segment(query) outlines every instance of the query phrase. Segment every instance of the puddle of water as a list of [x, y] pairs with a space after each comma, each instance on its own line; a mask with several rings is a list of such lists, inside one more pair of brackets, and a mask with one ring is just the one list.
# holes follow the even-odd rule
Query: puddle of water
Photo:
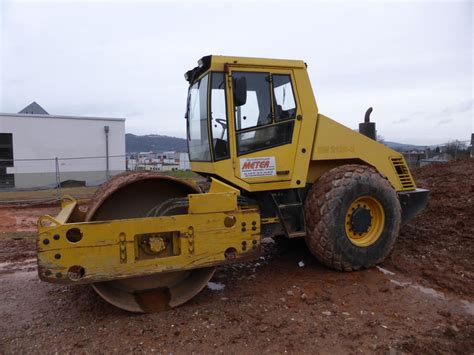
[[28, 271], [20, 270], [16, 270], [12, 273], [4, 274], [0, 275], [0, 279], [7, 281], [7, 280], [14, 281], [27, 281], [31, 280], [38, 279], [38, 274], [36, 270]]
[[399, 286], [406, 287], [410, 287], [419, 291], [434, 298], [444, 300], [448, 300], [444, 294], [443, 293], [432, 288], [425, 287], [417, 284], [413, 284], [412, 282], [401, 282], [393, 279], [389, 279], [390, 281], [391, 282]]
[[28, 269], [32, 267], [36, 262], [36, 258], [30, 258], [23, 260], [19, 261], [7, 262], [0, 263], [0, 271], [13, 269], [14, 270], [19, 270], [19, 271]]
[[[474, 315], [474, 303], [470, 302], [466, 300], [449, 298], [443, 293], [432, 288], [425, 287], [415, 283], [411, 282], [405, 282], [396, 280], [389, 277], [389, 281], [399, 286], [405, 287], [409, 287], [421, 292], [422, 293], [433, 298], [445, 301], [458, 301], [462, 306], [466, 313], [470, 315]], [[386, 275], [391, 276], [395, 275], [395, 273], [377, 266], [377, 269]]]
[[15, 216], [14, 218], [16, 222], [15, 225], [15, 231], [22, 232], [33, 232], [37, 231], [37, 224], [38, 216], [18, 216], [20, 217]]
[[207, 287], [212, 290], [215, 291], [220, 291], [224, 289], [225, 287], [225, 285], [221, 283], [209, 282], [208, 283]]
[[461, 300], [460, 302], [462, 303], [464, 308], [468, 314], [473, 315], [474, 315], [474, 303], [470, 302], [466, 300]]
[[397, 285], [398, 286], [406, 287], [407, 286], [411, 285], [411, 283], [409, 282], [400, 282], [396, 280], [392, 279], [389, 279], [389, 281]]
[[414, 284], [409, 286], [420, 291], [423, 293], [438, 299], [447, 300], [446, 296], [443, 293], [431, 288], [428, 288], [417, 284]]
[[395, 273], [386, 269], [383, 268], [379, 266], [376, 266], [377, 269], [386, 275], [390, 275], [391, 276], [395, 275]]

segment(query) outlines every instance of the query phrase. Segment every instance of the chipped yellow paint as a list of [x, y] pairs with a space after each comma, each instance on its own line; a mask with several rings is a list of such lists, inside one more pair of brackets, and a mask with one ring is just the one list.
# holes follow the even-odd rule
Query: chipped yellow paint
[[[260, 218], [259, 211], [254, 209], [226, 212], [191, 214], [99, 222], [75, 223], [61, 223], [58, 218], [44, 217], [40, 221], [51, 221], [53, 225], [39, 225], [38, 250], [38, 262], [40, 278], [48, 282], [67, 283], [77, 282], [89, 283], [150, 274], [191, 269], [221, 264], [234, 259], [257, 257], [260, 246]], [[136, 235], [172, 233], [177, 238], [171, 238], [177, 245], [173, 245], [174, 255], [140, 258]], [[80, 266], [85, 270], [84, 275], [79, 281], [73, 281], [68, 278], [68, 270], [73, 266]], [[74, 228], [79, 229], [83, 238], [75, 244], [67, 240], [67, 232]], [[236, 221], [230, 225], [226, 221], [229, 217]]]
[[[64, 283], [80, 282], [87, 283], [139, 276], [162, 272], [179, 271], [217, 265], [243, 258], [255, 257], [259, 252], [261, 223], [278, 223], [278, 218], [267, 218], [261, 221], [259, 211], [255, 206], [239, 207], [237, 201], [241, 189], [252, 192], [299, 188], [316, 182], [319, 177], [330, 169], [344, 164], [361, 163], [372, 166], [387, 178], [397, 191], [412, 190], [416, 187], [402, 155], [350, 129], [319, 113], [304, 61], [212, 56], [210, 71], [225, 71], [226, 83], [231, 83], [232, 71], [267, 72], [291, 75], [297, 109], [291, 143], [238, 156], [235, 138], [236, 134], [232, 95], [232, 84], [228, 86], [226, 102], [229, 122], [228, 126], [230, 158], [215, 162], [190, 162], [194, 171], [213, 176], [209, 193], [189, 195], [189, 213], [182, 215], [117, 220], [102, 222], [70, 223], [69, 220], [80, 220], [81, 213], [75, 200], [69, 197], [63, 201], [61, 212], [56, 217], [44, 216], [38, 220], [38, 270], [41, 279], [51, 282]], [[289, 173], [249, 178], [240, 177], [239, 158], [275, 157], [277, 171], [284, 171]], [[164, 243], [173, 244], [153, 255], [141, 252], [140, 237], [148, 234], [158, 235]], [[67, 240], [66, 233], [74, 228], [78, 229], [82, 239], [74, 243]], [[72, 266], [75, 273], [68, 273]]]

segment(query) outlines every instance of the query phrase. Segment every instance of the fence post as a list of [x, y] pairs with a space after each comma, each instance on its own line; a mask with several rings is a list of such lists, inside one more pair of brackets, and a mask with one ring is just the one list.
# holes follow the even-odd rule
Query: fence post
[[110, 175], [109, 166], [109, 133], [110, 129], [109, 126], [104, 126], [105, 137], [106, 151], [106, 180], [108, 180]]
[[60, 200], [60, 174], [59, 165], [59, 161], [58, 157], [55, 158], [56, 182], [56, 196], [57, 200]]

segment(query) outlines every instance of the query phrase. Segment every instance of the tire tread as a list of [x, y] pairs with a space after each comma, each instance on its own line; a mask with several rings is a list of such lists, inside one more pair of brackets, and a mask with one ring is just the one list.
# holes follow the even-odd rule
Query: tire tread
[[[394, 197], [398, 200], [396, 193], [389, 181], [380, 174], [373, 168], [369, 166], [354, 164], [348, 164], [333, 169], [322, 175], [319, 179], [312, 187], [305, 201], [305, 210], [307, 230], [306, 242], [312, 254], [318, 258], [320, 262], [337, 270], [346, 271], [352, 271], [372, 267], [376, 264], [384, 260], [387, 255], [383, 255], [375, 262], [367, 263], [362, 262], [358, 263], [351, 262], [345, 258], [343, 254], [336, 251], [335, 244], [332, 239], [332, 234], [334, 219], [330, 217], [334, 214], [336, 209], [342, 208], [341, 198], [348, 186], [356, 182], [361, 181], [370, 186], [376, 184], [385, 190], [396, 195]], [[400, 222], [400, 217], [395, 222], [395, 226], [394, 231], [396, 235], [392, 237], [388, 247], [388, 254], [391, 250], [398, 234]], [[401, 215], [399, 203], [396, 209], [396, 214]]]

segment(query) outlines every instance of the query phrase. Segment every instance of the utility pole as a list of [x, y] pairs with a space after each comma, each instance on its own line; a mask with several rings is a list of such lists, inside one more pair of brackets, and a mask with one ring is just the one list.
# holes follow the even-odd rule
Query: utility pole
[[474, 156], [474, 133], [472, 133], [471, 136], [471, 148], [470, 157], [473, 158]]
[[56, 196], [57, 200], [59, 200], [61, 199], [61, 195], [60, 191], [61, 183], [59, 165], [59, 161], [58, 157], [55, 157], [55, 166], [56, 184]]

